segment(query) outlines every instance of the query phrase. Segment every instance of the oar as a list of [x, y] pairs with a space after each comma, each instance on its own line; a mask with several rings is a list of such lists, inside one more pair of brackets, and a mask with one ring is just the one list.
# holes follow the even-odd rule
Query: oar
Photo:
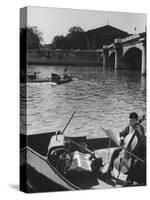
[[[94, 158], [95, 157], [95, 153], [89, 150], [88, 148], [84, 147], [81, 145], [77, 143], [69, 138], [66, 139], [71, 142], [71, 143], [84, 150], [91, 155], [90, 159]], [[74, 111], [68, 122], [63, 130], [61, 134], [63, 134], [65, 130], [69, 124], [73, 117], [76, 111]]]
[[106, 135], [114, 142], [115, 142], [115, 144], [123, 150], [124, 150], [129, 154], [134, 157], [138, 160], [144, 163], [144, 160], [143, 160], [134, 154], [129, 151], [125, 148], [121, 147], [118, 140], [115, 136], [111, 130], [107, 130], [102, 127], [101, 128]]
[[91, 155], [90, 159], [92, 159], [95, 155], [95, 153], [88, 149], [89, 148], [84, 147], [76, 142], [72, 140], [69, 138], [66, 139], [76, 146], [84, 150]]
[[76, 111], [74, 111], [68, 122], [61, 133], [62, 135], [69, 124], [73, 117]]

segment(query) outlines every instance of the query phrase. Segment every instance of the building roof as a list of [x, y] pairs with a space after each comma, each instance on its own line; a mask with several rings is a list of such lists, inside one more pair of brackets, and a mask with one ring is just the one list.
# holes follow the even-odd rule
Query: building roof
[[123, 33], [128, 35], [128, 33], [119, 29], [109, 25], [107, 25], [94, 29], [88, 30], [87, 33], [94, 32], [104, 34], [111, 32], [109, 31], [116, 33], [114, 32], [118, 33], [122, 33], [123, 35]]

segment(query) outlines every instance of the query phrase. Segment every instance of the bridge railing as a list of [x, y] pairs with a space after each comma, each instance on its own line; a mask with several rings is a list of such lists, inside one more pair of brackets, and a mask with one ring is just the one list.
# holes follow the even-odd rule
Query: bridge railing
[[139, 38], [141, 36], [139, 34], [135, 34], [133, 35], [132, 35], [128, 37], [122, 39], [122, 43], [125, 42], [126, 42], [133, 39]]
[[[107, 49], [113, 48], [114, 47], [114, 43], [113, 43], [109, 45], [107, 45]], [[105, 46], [106, 46], [106, 45], [105, 44]], [[104, 49], [104, 46], [103, 47]]]
[[[147, 36], [145, 36], [146, 34], [147, 33], [143, 32], [142, 33], [130, 35], [130, 36], [123, 38], [117, 38], [113, 41], [115, 42], [109, 45], [103, 45], [103, 48], [99, 51], [102, 51], [104, 49], [109, 49], [114, 48], [115, 43], [123, 43], [127, 42], [131, 40], [138, 39], [142, 37], [143, 38]], [[144, 41], [142, 39], [139, 40]]]
[[120, 38], [118, 38], [114, 40], [114, 43], [122, 43], [122, 39]]

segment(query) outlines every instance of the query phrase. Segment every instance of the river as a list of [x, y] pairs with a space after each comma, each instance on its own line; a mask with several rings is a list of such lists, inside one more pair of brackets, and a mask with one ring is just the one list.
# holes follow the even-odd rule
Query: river
[[[91, 67], [85, 66], [69, 66], [68, 71], [75, 78], [72, 82], [56, 86], [53, 86], [49, 83], [27, 83], [27, 134], [33, 134], [59, 130], [63, 130], [69, 119], [74, 111], [76, 112], [65, 132], [65, 135], [86, 135], [95, 136], [101, 134], [100, 126], [110, 129], [117, 135], [127, 124], [129, 120], [128, 117], [130, 112], [136, 112], [141, 116], [146, 114], [146, 77], [141, 75], [139, 71], [123, 70], [118, 70], [116, 71], [112, 68], [104, 68], [96, 66]], [[40, 76], [44, 78], [46, 77], [50, 77], [52, 72], [62, 75], [65, 67], [63, 66], [30, 66], [28, 68], [28, 72], [32, 72], [36, 71], [40, 72]], [[144, 127], [146, 126], [146, 122], [144, 122]]]

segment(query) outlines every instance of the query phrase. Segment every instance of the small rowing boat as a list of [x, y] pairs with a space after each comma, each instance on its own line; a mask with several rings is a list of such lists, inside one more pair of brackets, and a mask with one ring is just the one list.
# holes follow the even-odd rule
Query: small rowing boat
[[52, 73], [51, 76], [51, 82], [58, 84], [61, 84], [71, 82], [73, 80], [72, 76], [65, 75], [64, 77], [60, 77], [58, 74]]
[[32, 75], [33, 74], [28, 74], [27, 77], [27, 82], [32, 83], [39, 83], [50, 82], [53, 86], [53, 84], [57, 85], [71, 82], [71, 81], [74, 79], [70, 76], [61, 77], [57, 74], [52, 73], [51, 77], [42, 78], [36, 75], [40, 73], [35, 72], [33, 75]]
[[[76, 112], [74, 112], [62, 132], [60, 131], [29, 135], [25, 135], [21, 134], [20, 139], [20, 145], [21, 149], [20, 156], [20, 189], [25, 192], [29, 193], [34, 192], [44, 192], [57, 191], [72, 190], [95, 189], [113, 188], [126, 186], [127, 174], [124, 174], [114, 168], [111, 172], [108, 170], [111, 160], [113, 154], [118, 148], [117, 139], [113, 136], [113, 132], [107, 129], [107, 130], [101, 127], [101, 131], [96, 137], [88, 136], [78, 136], [70, 137], [63, 134], [66, 128]], [[145, 185], [145, 183], [139, 182], [138, 185]]]

